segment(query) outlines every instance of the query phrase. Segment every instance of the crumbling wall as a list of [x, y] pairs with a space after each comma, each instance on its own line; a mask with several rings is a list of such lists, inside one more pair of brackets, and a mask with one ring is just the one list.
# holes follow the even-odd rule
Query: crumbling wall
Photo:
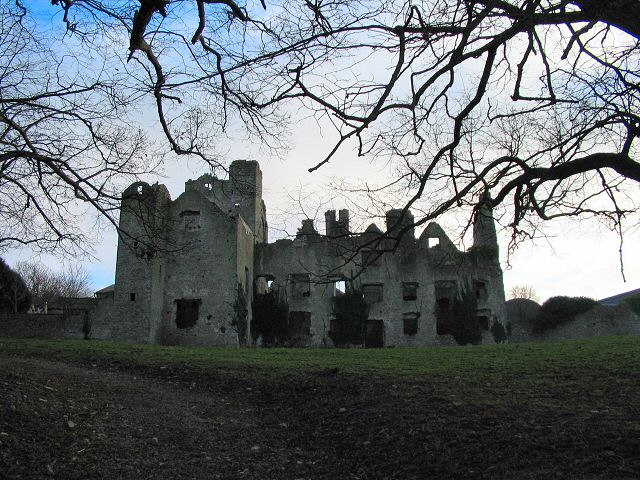
[[170, 236], [180, 245], [185, 247], [167, 253], [161, 340], [162, 344], [219, 345], [238, 346], [237, 332], [232, 328], [238, 281], [238, 228], [246, 228], [239, 216], [224, 212], [195, 188], [184, 193], [171, 205], [169, 213]]
[[[460, 252], [437, 224], [429, 224], [418, 240], [414, 236], [411, 212], [391, 209], [387, 214], [384, 239], [381, 230], [373, 224], [363, 235], [351, 234], [348, 210], [330, 211], [325, 214], [325, 235], [320, 235], [310, 220], [305, 221], [294, 239], [267, 244], [266, 210], [262, 198], [262, 175], [257, 162], [240, 161], [231, 163], [228, 181], [208, 175], [186, 182], [184, 193], [173, 203], [162, 185], [134, 184], [124, 192], [120, 226], [135, 237], [120, 239], [112, 310], [107, 300], [93, 307], [92, 333], [94, 337], [171, 344], [238, 345], [238, 340], [250, 339], [251, 310], [250, 303], [254, 292], [275, 291], [288, 307], [288, 327], [296, 345], [332, 345], [329, 332], [336, 320], [334, 299], [344, 290], [363, 292], [369, 314], [362, 335], [371, 346], [390, 346], [447, 345], [455, 343], [441, 323], [462, 282], [468, 282], [478, 295], [478, 321], [484, 324], [483, 342], [492, 342], [488, 330], [495, 321], [504, 322], [504, 295], [497, 243], [489, 201], [481, 207], [474, 223], [474, 246], [471, 252]], [[165, 248], [153, 249], [158, 240]]]
[[213, 202], [224, 212], [230, 215], [240, 214], [253, 233], [255, 242], [260, 243], [266, 243], [268, 237], [267, 233], [266, 208], [262, 198], [262, 174], [258, 162], [252, 161], [239, 160], [231, 163], [229, 170], [229, 179], [219, 179], [212, 175], [206, 174], [195, 180], [188, 180], [185, 185], [185, 192], [195, 189], [199, 190], [209, 201]]
[[[290, 322], [293, 329], [296, 318], [300, 318], [309, 313], [308, 332], [296, 331], [297, 344], [316, 345], [316, 346], [330, 344], [328, 334], [332, 313], [331, 300], [336, 293], [335, 282], [346, 277], [338, 257], [334, 253], [335, 244], [324, 237], [317, 235], [299, 236], [294, 240], [280, 240], [274, 243], [256, 246], [256, 252], [254, 272], [254, 280], [269, 279], [271, 289], [277, 290], [279, 297], [289, 305]], [[306, 342], [301, 339], [305, 336], [309, 337]]]
[[591, 310], [576, 316], [574, 320], [558, 326], [541, 334], [539, 338], [546, 340], [556, 340], [582, 338], [598, 336], [621, 335], [640, 335], [640, 319], [631, 310], [627, 304], [624, 302], [617, 306], [597, 306]]
[[[428, 344], [432, 338], [430, 313], [427, 307], [433, 304], [433, 295], [429, 286], [432, 282], [432, 273], [429, 269], [427, 259], [418, 248], [413, 237], [405, 234], [395, 253], [385, 253], [375, 259], [375, 253], [360, 254], [362, 263], [368, 264], [359, 279], [365, 294], [365, 299], [369, 306], [368, 333], [375, 332], [382, 328], [384, 344], [402, 346]], [[373, 338], [368, 338], [372, 343], [376, 343]]]
[[507, 333], [508, 341], [512, 343], [531, 341], [533, 338], [531, 333], [533, 321], [538, 313], [540, 306], [537, 302], [527, 299], [516, 298], [508, 300], [505, 304], [507, 317]]
[[520, 299], [514, 299], [507, 302], [508, 322], [509, 326], [508, 333], [508, 340], [513, 343], [531, 341], [573, 339], [615, 335], [640, 335], [640, 320], [625, 302], [615, 306], [600, 305], [587, 312], [577, 315], [574, 319], [539, 334], [531, 334], [531, 323], [540, 308], [538, 304], [530, 300]]
[[[308, 312], [311, 318], [308, 345], [331, 344], [329, 332], [336, 320], [332, 307], [332, 299], [336, 294], [335, 281], [353, 279], [349, 287], [363, 292], [368, 306], [368, 317], [362, 336], [372, 345], [401, 346], [451, 345], [456, 343], [452, 336], [438, 331], [437, 310], [439, 290], [443, 284], [451, 285], [449, 297], [451, 303], [462, 282], [466, 280], [478, 295], [478, 321], [486, 322], [482, 337], [484, 343], [494, 343], [489, 330], [494, 321], [505, 323], [502, 272], [496, 258], [497, 246], [485, 257], [460, 252], [437, 224], [431, 224], [419, 239], [415, 239], [411, 226], [413, 219], [409, 211], [391, 210], [387, 216], [387, 235], [383, 237], [380, 229], [372, 224], [363, 235], [351, 235], [348, 231], [348, 212], [342, 211], [338, 221], [333, 210], [325, 214], [327, 236], [319, 235], [310, 220], [305, 220], [295, 239], [278, 241], [273, 244], [260, 246], [256, 252], [255, 279], [268, 278], [273, 281], [272, 287], [284, 291], [291, 312]], [[486, 244], [487, 236], [480, 236]]]

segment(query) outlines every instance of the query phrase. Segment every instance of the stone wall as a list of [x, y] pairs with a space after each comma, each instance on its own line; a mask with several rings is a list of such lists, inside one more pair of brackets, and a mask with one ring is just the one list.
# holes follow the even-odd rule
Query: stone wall
[[0, 314], [0, 337], [7, 338], [25, 338], [48, 339], [84, 339], [85, 318], [83, 314], [24, 314]]
[[[161, 343], [168, 344], [211, 345], [238, 345], [237, 334], [232, 328], [237, 290], [237, 233], [241, 219], [238, 215], [233, 216], [221, 210], [216, 204], [211, 202], [197, 189], [191, 189], [180, 196], [171, 206], [169, 216], [175, 226], [170, 232], [174, 240], [185, 247], [167, 254]], [[195, 321], [181, 322], [180, 318], [184, 313], [184, 308], [192, 308]], [[192, 307], [187, 306], [192, 301]]]
[[[488, 328], [495, 320], [504, 323], [504, 293], [501, 270], [497, 261], [497, 250], [485, 258], [459, 251], [437, 224], [431, 224], [417, 240], [411, 231], [407, 231], [396, 246], [395, 239], [382, 237], [380, 229], [372, 224], [362, 236], [346, 236], [340, 227], [348, 224], [347, 213], [342, 213], [340, 223], [335, 223], [335, 212], [326, 212], [328, 236], [318, 234], [310, 221], [305, 221], [295, 240], [283, 240], [257, 247], [255, 273], [256, 277], [273, 281], [272, 287], [296, 315], [306, 315], [310, 322], [307, 345], [332, 345], [330, 331], [335, 320], [333, 305], [336, 294], [336, 282], [351, 281], [350, 288], [364, 291], [369, 310], [366, 330], [377, 330], [378, 340], [374, 342], [386, 346], [456, 345], [452, 336], [438, 331], [436, 313], [438, 289], [441, 284], [450, 285], [449, 300], [453, 299], [467, 280], [470, 288], [482, 284], [482, 290], [478, 295], [479, 316], [485, 316]], [[404, 227], [398, 211], [391, 211], [387, 221], [387, 231]], [[485, 331], [483, 343], [493, 343], [493, 337]]]
[[93, 309], [89, 311], [90, 329], [90, 339], [96, 339], [107, 340], [116, 338], [113, 332], [114, 326], [116, 323], [113, 316], [114, 310], [114, 300], [112, 296], [108, 298], [100, 299], [96, 299]]
[[527, 299], [518, 298], [506, 301], [505, 305], [507, 321], [506, 327], [508, 336], [508, 341], [512, 343], [525, 342], [533, 340], [531, 331], [532, 327], [532, 321], [538, 313], [540, 306], [537, 302]]
[[531, 334], [531, 322], [536, 315], [540, 307], [537, 303], [530, 300], [520, 299], [513, 299], [506, 302], [508, 319], [508, 341], [514, 343], [532, 341], [573, 339], [617, 335], [640, 335], [640, 319], [624, 302], [617, 306], [608, 306], [600, 305], [585, 313], [578, 315], [572, 320], [539, 334]]
[[640, 335], [640, 319], [634, 314], [625, 302], [617, 306], [597, 306], [590, 311], [579, 315], [572, 321], [559, 325], [555, 328], [536, 336], [536, 339], [543, 340], [556, 340], [586, 338], [599, 336], [622, 335]]

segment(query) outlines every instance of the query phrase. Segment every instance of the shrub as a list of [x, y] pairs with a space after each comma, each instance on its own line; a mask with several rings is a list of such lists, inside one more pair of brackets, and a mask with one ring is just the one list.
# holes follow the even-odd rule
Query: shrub
[[625, 301], [636, 315], [640, 315], [640, 293], [625, 299]]
[[481, 343], [482, 337], [482, 331], [480, 323], [477, 317], [477, 299], [475, 293], [471, 287], [469, 281], [462, 282], [460, 292], [453, 302], [452, 309], [452, 320], [449, 329], [454, 338], [459, 345], [473, 344], [477, 344]]
[[32, 301], [32, 296], [23, 279], [18, 273], [13, 270], [0, 257], [0, 312], [7, 313], [12, 313], [25, 312], [30, 308]]
[[532, 333], [541, 333], [574, 319], [576, 315], [589, 311], [599, 304], [593, 299], [586, 297], [574, 297], [558, 296], [550, 298], [541, 305], [537, 315], [532, 321]]
[[335, 318], [329, 332], [329, 336], [336, 346], [359, 345], [363, 343], [364, 330], [366, 322], [368, 318], [368, 306], [364, 299], [363, 291], [357, 289], [347, 290], [345, 294], [334, 297], [333, 302], [333, 306]]
[[284, 346], [288, 340], [288, 321], [289, 309], [288, 305], [285, 301], [281, 300], [277, 292], [271, 292], [264, 294], [255, 294], [252, 306], [252, 313], [251, 330], [254, 343], [260, 336], [264, 346]]
[[490, 263], [496, 263], [499, 257], [497, 247], [485, 245], [475, 246], [468, 249], [467, 254], [467, 259], [475, 265]]
[[242, 284], [238, 283], [236, 298], [234, 305], [234, 318], [232, 319], [231, 326], [235, 328], [238, 335], [239, 344], [242, 346], [246, 346], [247, 338], [247, 319], [248, 315], [247, 302], [247, 294]]
[[495, 321], [491, 327], [491, 332], [496, 343], [500, 344], [505, 342], [507, 338], [507, 332], [505, 328], [501, 322]]

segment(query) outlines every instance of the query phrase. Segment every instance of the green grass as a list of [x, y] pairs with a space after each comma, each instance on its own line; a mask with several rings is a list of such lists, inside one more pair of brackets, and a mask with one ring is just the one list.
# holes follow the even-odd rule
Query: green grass
[[446, 376], [509, 375], [556, 375], [575, 371], [596, 370], [605, 376], [608, 371], [618, 374], [637, 373], [640, 368], [640, 337], [621, 336], [576, 340], [488, 346], [364, 349], [286, 349], [175, 347], [130, 344], [104, 341], [60, 341], [0, 339], [0, 354], [12, 354], [86, 363], [106, 361], [153, 367], [176, 367], [238, 369], [247, 371], [304, 373], [338, 367], [344, 373]]

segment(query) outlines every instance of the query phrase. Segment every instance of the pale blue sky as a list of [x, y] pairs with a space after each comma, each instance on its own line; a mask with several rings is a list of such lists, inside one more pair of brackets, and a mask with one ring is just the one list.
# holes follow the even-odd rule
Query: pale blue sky
[[[640, 230], [638, 226], [626, 236], [624, 246], [624, 264], [627, 283], [622, 280], [618, 255], [619, 240], [615, 234], [591, 221], [567, 221], [547, 226], [548, 239], [524, 244], [510, 258], [511, 267], [505, 269], [505, 286], [507, 291], [512, 285], [527, 284], [533, 286], [542, 299], [555, 295], [583, 295], [600, 298], [640, 287]], [[383, 180], [389, 173], [385, 165], [371, 165], [368, 159], [357, 159], [352, 148], [346, 147], [326, 166], [317, 172], [310, 174], [306, 170], [317, 163], [329, 149], [335, 139], [334, 133], [328, 128], [321, 128], [308, 119], [296, 121], [290, 139], [293, 148], [279, 158], [261, 150], [256, 144], [246, 144], [241, 138], [221, 141], [217, 147], [229, 162], [236, 159], [251, 158], [259, 161], [263, 172], [264, 197], [269, 215], [269, 223], [273, 226], [281, 221], [282, 216], [274, 217], [274, 213], [296, 210], [287, 194], [302, 189], [310, 198], [315, 190], [319, 199], [327, 192], [326, 185], [332, 177], [360, 178], [374, 182]], [[94, 258], [86, 257], [77, 259], [89, 269], [94, 289], [99, 289], [113, 282], [115, 266], [116, 234], [105, 225], [101, 240], [94, 245]], [[145, 180], [152, 182], [159, 180], [167, 185], [174, 200], [183, 190], [184, 181], [196, 178], [206, 171], [206, 166], [191, 160], [168, 161], [162, 178], [152, 177]], [[62, 260], [49, 256], [38, 256], [27, 249], [7, 251], [3, 256], [12, 265], [19, 259], [33, 259], [59, 269]], [[346, 208], [346, 201], [336, 197], [321, 206], [320, 213], [329, 208]], [[502, 258], [505, 263], [508, 232], [500, 232]], [[445, 226], [457, 224], [454, 218], [444, 218], [441, 223]], [[145, 122], [152, 118], [149, 112], [141, 112]], [[273, 230], [270, 234], [272, 240], [283, 234]], [[289, 232], [294, 233], [297, 225], [290, 225]], [[44, 8], [51, 9], [49, 2], [43, 2]], [[321, 221], [317, 226], [321, 230], [323, 226]]]
[[[525, 284], [532, 285], [542, 299], [557, 295], [586, 296], [601, 298], [637, 288], [640, 284], [640, 231], [631, 232], [625, 239], [624, 252], [626, 283], [622, 280], [618, 258], [618, 237], [595, 222], [573, 220], [547, 225], [549, 239], [523, 243], [510, 259], [511, 267], [506, 267], [506, 253], [509, 232], [499, 232], [506, 291], [513, 285]], [[319, 199], [330, 177], [340, 174], [353, 178], [370, 178], [374, 180], [384, 174], [384, 168], [373, 169], [367, 159], [357, 159], [352, 151], [344, 151], [325, 168], [311, 174], [306, 171], [328, 147], [331, 136], [325, 129], [325, 137], [309, 122], [302, 122], [295, 135], [295, 146], [284, 159], [255, 154], [250, 157], [260, 162], [263, 173], [263, 189], [270, 225], [274, 226], [281, 221], [282, 216], [273, 214], [298, 210], [289, 197], [290, 193], [295, 194], [301, 186], [310, 198], [315, 190]], [[113, 282], [115, 272], [116, 236], [112, 229], [105, 228], [102, 240], [94, 246], [95, 258], [78, 258], [90, 271], [94, 289], [99, 289]], [[195, 161], [182, 160], [166, 165], [165, 177], [158, 180], [167, 185], [174, 200], [183, 192], [185, 180], [199, 176], [207, 170]], [[27, 249], [8, 251], [4, 258], [12, 265], [18, 258], [34, 258]], [[330, 208], [345, 208], [346, 204], [338, 197], [320, 207], [319, 231], [323, 228], [322, 212]], [[228, 160], [247, 158], [246, 154], [252, 149], [239, 145], [229, 149]], [[59, 269], [61, 259], [41, 256], [40, 261]], [[271, 230], [270, 235], [272, 241], [284, 234], [279, 231]], [[454, 224], [453, 220], [445, 218], [440, 222], [445, 226]], [[294, 233], [298, 225], [294, 222], [289, 228], [289, 233]], [[453, 237], [452, 229], [447, 232]], [[157, 181], [156, 177], [147, 181]]]

